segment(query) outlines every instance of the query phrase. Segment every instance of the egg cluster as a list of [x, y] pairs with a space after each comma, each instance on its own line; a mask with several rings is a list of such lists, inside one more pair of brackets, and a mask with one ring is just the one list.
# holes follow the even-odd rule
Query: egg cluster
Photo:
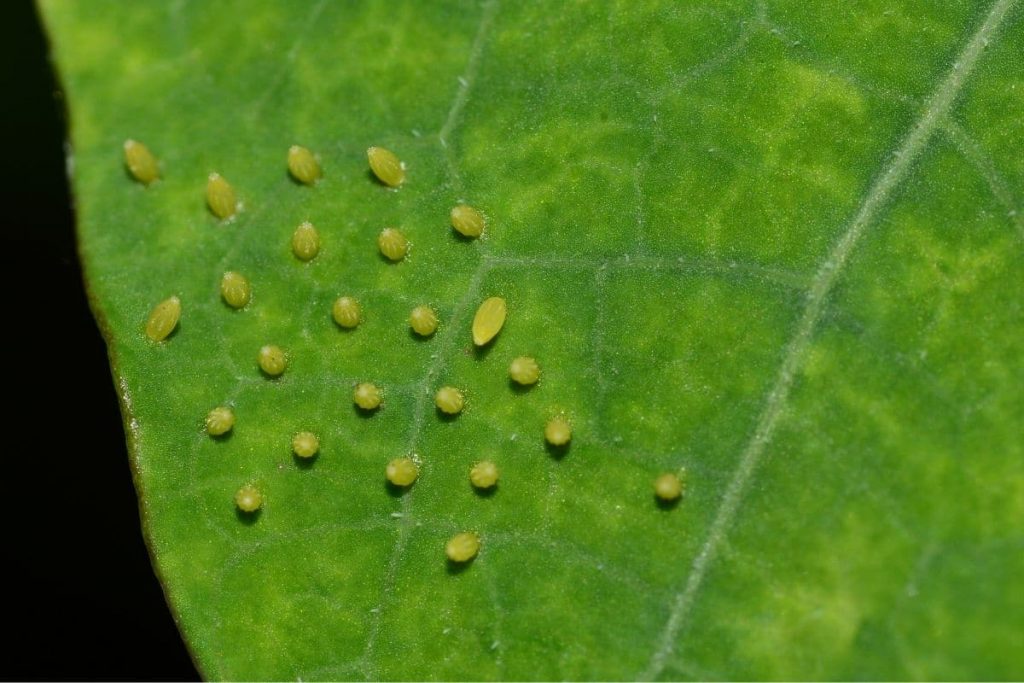
[[[476, 347], [491, 345], [505, 324], [509, 309], [504, 297], [492, 296], [480, 302], [469, 331]], [[166, 342], [176, 330], [182, 314], [182, 303], [176, 295], [155, 304], [144, 326], [145, 336], [155, 343]], [[234, 188], [223, 176], [213, 172], [207, 178], [206, 201], [209, 211], [223, 222], [231, 219], [242, 207]], [[159, 162], [145, 145], [131, 139], [124, 144], [125, 164], [132, 177], [147, 186], [160, 178]], [[406, 181], [406, 167], [394, 153], [381, 147], [370, 147], [367, 154], [370, 170], [383, 185], [397, 189]], [[299, 183], [313, 186], [324, 176], [317, 155], [298, 145], [289, 148], [286, 161], [290, 175]], [[225, 303], [236, 310], [248, 307], [252, 297], [252, 286], [247, 276], [230, 270], [221, 277], [220, 294]], [[482, 236], [488, 224], [481, 211], [461, 203], [452, 208], [449, 217], [452, 228], [467, 240]], [[315, 260], [320, 251], [320, 235], [310, 222], [301, 222], [292, 234], [291, 247], [294, 257], [303, 263]], [[384, 474], [389, 485], [402, 489], [412, 486], [421, 474], [415, 457], [397, 457], [386, 464]], [[410, 242], [398, 228], [387, 227], [377, 235], [378, 249], [387, 262], [400, 262], [409, 254]], [[258, 369], [270, 380], [287, 372], [289, 353], [275, 344], [262, 345], [256, 355]], [[356, 329], [362, 321], [363, 309], [357, 297], [345, 294], [334, 301], [329, 314], [342, 329]], [[441, 386], [433, 397], [440, 418], [454, 419], [466, 408], [466, 393], [456, 386]], [[574, 432], [570, 419], [563, 413], [552, 416], [543, 427], [543, 438], [551, 448], [565, 450], [570, 443]], [[453, 537], [446, 546], [446, 554], [451, 562], [467, 562], [477, 555], [481, 542], [478, 535], [469, 531]], [[512, 360], [507, 372], [512, 382], [527, 388], [540, 381], [541, 367], [533, 357], [520, 356]], [[436, 310], [426, 304], [413, 308], [408, 317], [409, 328], [419, 337], [430, 338], [441, 324]], [[208, 413], [204, 422], [210, 438], [222, 438], [235, 427], [236, 417], [232, 406], [217, 406]], [[353, 402], [359, 410], [370, 414], [384, 406], [384, 391], [373, 383], [363, 382], [353, 387]], [[471, 485], [480, 492], [497, 486], [500, 471], [495, 463], [487, 460], [474, 464], [468, 474]], [[237, 508], [245, 515], [256, 514], [265, 503], [262, 492], [251, 481], [241, 486], [234, 497]], [[297, 458], [310, 461], [321, 451], [318, 435], [305, 431], [292, 435], [292, 451]], [[655, 495], [663, 502], [673, 502], [681, 496], [683, 485], [677, 474], [665, 473], [656, 480]]]

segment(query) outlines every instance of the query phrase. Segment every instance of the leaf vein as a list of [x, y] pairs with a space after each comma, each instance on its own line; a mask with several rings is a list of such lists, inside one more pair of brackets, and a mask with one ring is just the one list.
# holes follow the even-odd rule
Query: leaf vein
[[738, 510], [740, 502], [784, 409], [795, 377], [801, 367], [828, 297], [839, 275], [868, 226], [906, 175], [947, 115], [986, 47], [1016, 0], [996, 0], [980, 26], [970, 38], [947, 73], [938, 84], [919, 117], [873, 183], [854, 217], [820, 266], [808, 291], [806, 303], [772, 387], [768, 393], [754, 432], [744, 449], [712, 522], [706, 539], [692, 564], [684, 586], [677, 592], [657, 646], [641, 679], [652, 680], [663, 672], [667, 658], [675, 651], [676, 640], [685, 618], [697, 595], [706, 574], [726, 536]]

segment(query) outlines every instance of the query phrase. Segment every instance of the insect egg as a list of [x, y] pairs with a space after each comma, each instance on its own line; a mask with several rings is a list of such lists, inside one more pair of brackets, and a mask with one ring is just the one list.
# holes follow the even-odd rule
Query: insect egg
[[409, 244], [407, 239], [402, 232], [393, 228], [387, 228], [382, 231], [378, 237], [378, 246], [381, 253], [388, 259], [394, 262], [402, 260], [408, 253]]
[[676, 500], [682, 495], [683, 487], [682, 479], [674, 473], [669, 472], [659, 475], [654, 483], [654, 488], [656, 496], [663, 501], [668, 502]]
[[431, 307], [424, 305], [416, 307], [411, 311], [409, 321], [411, 327], [416, 334], [426, 337], [434, 334], [438, 326], [438, 319], [435, 311]]
[[480, 547], [480, 539], [477, 534], [470, 532], [463, 532], [452, 537], [447, 543], [445, 547], [445, 552], [449, 560], [453, 562], [460, 563], [471, 561], [478, 554]]
[[572, 437], [572, 428], [568, 421], [562, 416], [556, 416], [549, 420], [545, 428], [544, 434], [547, 442], [554, 446], [563, 446], [569, 443]]
[[207, 203], [211, 212], [220, 219], [226, 219], [234, 215], [238, 208], [238, 204], [234, 188], [221, 176], [217, 173], [211, 173], [208, 177], [206, 192]]
[[382, 147], [370, 147], [367, 151], [368, 160], [372, 171], [381, 182], [390, 187], [397, 188], [405, 181], [405, 166], [394, 153]]
[[539, 378], [540, 369], [535, 359], [527, 356], [521, 356], [513, 359], [509, 367], [509, 375], [512, 380], [521, 385], [531, 385], [537, 382]]
[[351, 297], [346, 296], [342, 296], [335, 301], [332, 307], [332, 316], [335, 322], [340, 326], [347, 329], [352, 329], [359, 325], [361, 318], [361, 307], [357, 300]]
[[355, 388], [353, 394], [353, 402], [361, 409], [367, 411], [375, 410], [381, 405], [382, 399], [381, 390], [375, 385], [371, 383], [360, 383]]
[[386, 467], [386, 478], [392, 485], [402, 487], [407, 487], [413, 484], [416, 480], [419, 474], [417, 464], [410, 458], [404, 457], [391, 460]]
[[224, 435], [232, 429], [235, 422], [235, 416], [233, 411], [230, 407], [220, 406], [211, 410], [208, 414], [205, 421], [207, 431], [209, 435], [215, 437]]
[[238, 309], [247, 305], [251, 297], [251, 287], [249, 281], [242, 274], [232, 271], [228, 271], [223, 274], [221, 282], [221, 293], [222, 297], [227, 304], [232, 307]]
[[156, 305], [152, 310], [148, 318], [145, 328], [145, 335], [152, 340], [158, 342], [165, 340], [175, 329], [180, 319], [181, 311], [180, 299], [176, 296], [172, 296]]
[[486, 344], [498, 334], [505, 322], [507, 309], [505, 300], [500, 297], [490, 297], [481, 304], [476, 313], [472, 325], [473, 342], [478, 346]]
[[263, 497], [259, 489], [250, 484], [241, 487], [235, 494], [235, 502], [239, 510], [245, 513], [251, 513], [255, 512], [261, 508], [263, 503]]
[[275, 345], [265, 345], [259, 350], [258, 357], [258, 362], [261, 370], [269, 376], [276, 377], [280, 375], [285, 371], [288, 361], [287, 357], [283, 349]]
[[495, 463], [491, 461], [485, 460], [477, 463], [470, 469], [470, 481], [473, 487], [480, 489], [488, 489], [496, 485], [499, 477], [499, 471]]
[[312, 433], [307, 431], [296, 433], [292, 441], [292, 448], [295, 455], [301, 458], [308, 459], [316, 455], [319, 450], [320, 445], [318, 437]]
[[450, 216], [451, 223], [453, 227], [457, 232], [466, 237], [473, 238], [479, 237], [483, 232], [485, 225], [485, 220], [482, 214], [474, 208], [467, 205], [460, 204], [451, 209]]
[[298, 145], [294, 145], [289, 148], [287, 162], [289, 173], [298, 181], [307, 185], [313, 185], [319, 180], [322, 174], [321, 168], [315, 155], [307, 148]]
[[464, 406], [464, 398], [463, 394], [459, 389], [449, 386], [445, 386], [438, 390], [435, 396], [435, 404], [440, 411], [448, 415], [456, 415], [462, 411]]
[[148, 185], [159, 178], [159, 168], [157, 160], [147, 146], [134, 140], [129, 139], [124, 142], [124, 156], [126, 167], [134, 178], [139, 182]]
[[320, 240], [318, 232], [312, 224], [307, 221], [299, 225], [296, 229], [293, 235], [291, 244], [294, 255], [301, 261], [307, 262], [315, 258], [318, 253], [320, 246]]

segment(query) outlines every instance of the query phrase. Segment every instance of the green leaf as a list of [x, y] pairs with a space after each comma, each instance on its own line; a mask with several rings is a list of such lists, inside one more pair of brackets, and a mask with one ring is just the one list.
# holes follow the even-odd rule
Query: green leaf
[[[212, 678], [945, 678], [1018, 678], [1024, 675], [1024, 306], [1024, 68], [1024, 12], [1019, 2], [620, 2], [127, 2], [40, 0], [68, 98], [81, 249], [95, 308], [107, 335], [153, 557], [179, 625], [204, 674]], [[477, 305], [491, 295], [508, 300], [508, 321], [492, 346], [474, 350], [469, 325]], [[406, 184], [392, 191], [370, 177], [365, 150], [373, 144], [394, 150], [407, 165]], [[145, 188], [124, 172], [122, 142], [145, 142], [161, 162], [162, 179]], [[142, 331], [152, 306], [175, 294], [183, 304], [179, 328], [164, 344], [149, 342]], [[245, 210], [220, 223], [203, 203], [211, 171], [231, 181]], [[287, 177], [287, 150], [295, 143], [319, 153], [324, 179], [310, 188]], [[483, 240], [460, 239], [447, 215], [459, 200], [480, 208], [490, 220]], [[421, 477], [404, 495], [384, 486], [385, 463], [413, 452], [421, 459]], [[445, 563], [446, 539], [465, 529], [481, 534], [481, 554], [461, 571]], [[687, 493], [676, 507], [656, 505], [651, 484], [658, 474], [686, 467]], [[219, 299], [219, 277], [230, 268], [251, 279], [252, 303], [236, 312]], [[376, 236], [384, 226], [401, 227], [413, 245], [407, 260], [390, 265], [377, 252]], [[486, 456], [502, 468], [498, 492], [482, 497], [467, 482], [470, 464]], [[507, 364], [523, 353], [538, 358], [543, 379], [528, 391], [509, 386]], [[544, 448], [544, 422], [562, 411], [573, 421], [574, 438], [565, 454]], [[307, 265], [290, 253], [291, 234], [306, 219], [320, 231], [320, 253]], [[352, 332], [333, 324], [330, 305], [342, 293], [360, 299], [366, 320]], [[291, 365], [278, 381], [260, 375], [256, 351], [270, 342], [287, 349]], [[432, 393], [445, 383], [465, 389], [467, 410], [452, 420], [436, 414]], [[374, 381], [386, 392], [383, 409], [369, 416], [354, 410], [351, 390], [357, 381]], [[207, 410], [226, 403], [238, 416], [231, 437], [214, 441], [202, 429]], [[410, 334], [407, 314], [418, 304], [434, 305], [442, 322], [431, 339]], [[232, 497], [247, 482], [259, 486], [266, 504], [254, 519], [237, 514]], [[291, 456], [291, 438], [304, 429], [319, 435], [321, 455], [306, 465]]]

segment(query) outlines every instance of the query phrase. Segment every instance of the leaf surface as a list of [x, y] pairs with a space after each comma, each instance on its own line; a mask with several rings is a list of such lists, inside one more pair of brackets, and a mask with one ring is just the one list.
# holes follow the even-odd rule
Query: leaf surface
[[[107, 335], [152, 555], [184, 637], [208, 678], [397, 678], [1019, 678], [1024, 672], [1024, 363], [1024, 218], [1024, 24], [1020, 2], [622, 2], [170, 2], [40, 0], [69, 102], [81, 250], [95, 309]], [[469, 330], [477, 305], [492, 295], [507, 300], [507, 321], [492, 345], [475, 349]], [[143, 188], [123, 169], [122, 142], [129, 137], [147, 144], [161, 163], [162, 179]], [[215, 171], [231, 182], [245, 207], [233, 220], [219, 222], [205, 206], [205, 179]], [[149, 342], [142, 331], [152, 306], [173, 295], [182, 301], [181, 325], [166, 343]], [[372, 144], [392, 150], [406, 163], [406, 182], [394, 191], [373, 180], [365, 157]], [[324, 178], [311, 188], [290, 180], [285, 159], [293, 143], [319, 154]], [[449, 209], [463, 200], [489, 217], [483, 239], [460, 239], [449, 226]], [[404, 494], [385, 487], [385, 463], [412, 453], [421, 461], [420, 480]], [[468, 529], [484, 541], [477, 560], [458, 570], [444, 561], [446, 539]], [[652, 480], [682, 467], [687, 471], [687, 494], [674, 508], [655, 504]], [[252, 303], [237, 312], [221, 301], [218, 282], [227, 269], [251, 279]], [[375, 239], [383, 227], [400, 227], [413, 246], [397, 265], [380, 257]], [[502, 468], [497, 493], [481, 496], [468, 485], [468, 468], [484, 457]], [[538, 358], [542, 381], [527, 391], [509, 385], [507, 365], [520, 354]], [[321, 251], [309, 264], [291, 255], [291, 234], [305, 220], [317, 226]], [[558, 413], [569, 417], [575, 433], [567, 453], [544, 448], [544, 424]], [[364, 323], [348, 332], [331, 321], [331, 303], [342, 294], [361, 301]], [[432, 395], [443, 384], [464, 389], [467, 409], [453, 420], [436, 413]], [[291, 362], [279, 380], [261, 375], [256, 354], [265, 343], [283, 346]], [[207, 411], [233, 405], [238, 420], [229, 438], [211, 439], [202, 426]], [[383, 388], [384, 407], [369, 416], [353, 408], [352, 386], [364, 380]], [[441, 327], [426, 340], [410, 333], [407, 315], [420, 303], [435, 307]], [[322, 452], [310, 464], [293, 459], [290, 440], [299, 430], [318, 434]], [[233, 493], [252, 482], [266, 499], [256, 518], [237, 513]]]

